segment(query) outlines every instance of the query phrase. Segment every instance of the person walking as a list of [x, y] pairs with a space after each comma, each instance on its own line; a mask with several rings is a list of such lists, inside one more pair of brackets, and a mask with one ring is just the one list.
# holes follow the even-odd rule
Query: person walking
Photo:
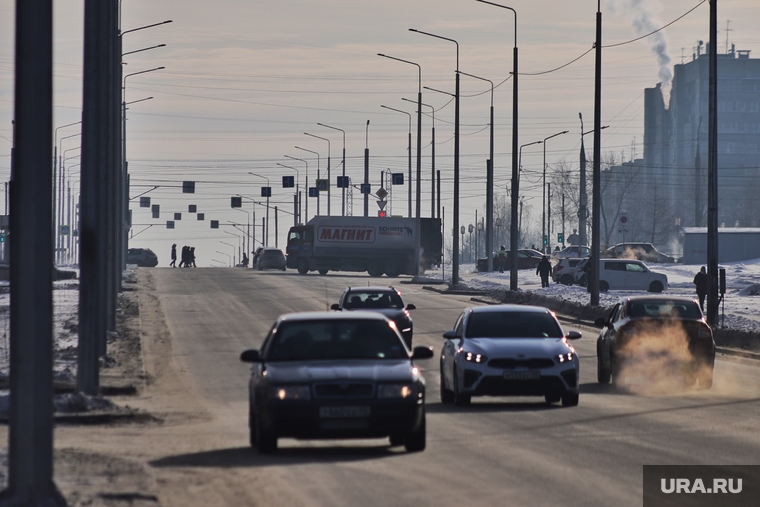
[[698, 296], [701, 309], [704, 311], [704, 302], [706, 297], [707, 291], [707, 279], [706, 270], [705, 266], [702, 266], [699, 272], [695, 276], [693, 282], [696, 287], [696, 292]]
[[542, 288], [549, 287], [549, 277], [552, 271], [552, 267], [551, 263], [545, 254], [537, 265], [536, 274], [541, 276]]
[[505, 246], [502, 245], [497, 253], [498, 264], [500, 273], [503, 273], [506, 264], [507, 258], [507, 253], [505, 249]]
[[173, 244], [171, 248], [171, 261], [170, 266], [174, 268], [176, 267], [176, 261], [177, 257], [176, 244]]
[[194, 267], [192, 268], [196, 268], [195, 247], [189, 247], [188, 252], [189, 261], [188, 265]]

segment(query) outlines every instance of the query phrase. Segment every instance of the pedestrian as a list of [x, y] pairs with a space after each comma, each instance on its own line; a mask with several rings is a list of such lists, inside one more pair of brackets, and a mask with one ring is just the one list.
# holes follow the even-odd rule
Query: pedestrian
[[171, 261], [170, 266], [174, 268], [176, 267], [176, 261], [177, 257], [176, 244], [173, 244], [171, 248]]
[[189, 247], [189, 264], [194, 268], [196, 268], [195, 247]]
[[549, 277], [552, 271], [552, 267], [551, 263], [546, 255], [544, 255], [538, 265], [537, 264], [536, 274], [541, 276], [542, 288], [549, 287]]
[[183, 246], [181, 250], [180, 258], [180, 262], [178, 267], [184, 267], [186, 260], [186, 246]]
[[245, 267], [248, 267], [249, 262], [249, 258], [247, 256], [245, 252], [243, 252], [243, 256], [241, 264]]
[[498, 264], [499, 268], [499, 272], [502, 273], [504, 272], [504, 268], [506, 264], [507, 257], [507, 253], [505, 249], [505, 246], [502, 245], [500, 249], [497, 253]]
[[696, 292], [698, 296], [701, 309], [704, 311], [704, 303], [707, 292], [707, 279], [706, 270], [705, 266], [702, 266], [699, 272], [695, 276], [693, 282], [696, 287]]

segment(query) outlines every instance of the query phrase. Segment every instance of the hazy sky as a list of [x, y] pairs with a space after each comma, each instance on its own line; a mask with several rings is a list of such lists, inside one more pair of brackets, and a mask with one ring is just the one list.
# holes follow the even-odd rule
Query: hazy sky
[[[127, 127], [127, 148], [133, 196], [159, 186], [147, 195], [162, 208], [161, 220], [152, 220], [149, 210], [132, 205], [135, 233], [156, 224], [133, 238], [130, 245], [152, 247], [165, 265], [171, 243], [196, 245], [200, 265], [210, 265], [213, 259], [227, 263], [234, 249], [219, 242], [239, 243], [231, 234], [209, 229], [209, 219], [245, 224], [248, 215], [229, 209], [229, 197], [235, 193], [258, 198], [265, 179], [248, 175], [251, 171], [269, 179], [273, 190], [272, 204], [279, 206], [280, 247], [292, 222], [293, 191], [281, 188], [281, 175], [297, 173], [277, 166], [277, 161], [298, 168], [302, 188], [306, 166], [283, 155], [307, 159], [311, 186], [317, 173], [317, 157], [294, 146], [319, 152], [321, 176], [326, 177], [328, 143], [302, 134], [308, 132], [331, 140], [332, 185], [341, 169], [342, 133], [316, 125], [320, 122], [346, 130], [346, 173], [358, 184], [362, 178], [366, 120], [371, 120], [368, 133], [373, 192], [383, 169], [406, 173], [408, 116], [381, 108], [382, 104], [415, 114], [416, 106], [400, 98], [416, 99], [418, 80], [416, 67], [375, 56], [382, 53], [421, 64], [423, 85], [453, 93], [456, 57], [454, 44], [407, 31], [415, 28], [458, 40], [461, 70], [502, 84], [511, 71], [514, 19], [511, 12], [471, 0], [387, 0], [380, 2], [337, 0], [218, 0], [214, 2], [123, 0], [122, 31], [170, 19], [173, 23], [124, 35], [124, 52], [166, 43], [166, 47], [125, 56], [125, 75], [163, 65], [167, 69], [127, 78], [126, 101], [154, 98], [129, 107]], [[563, 160], [577, 169], [580, 127], [578, 113], [583, 112], [586, 130], [593, 126], [593, 52], [562, 70], [542, 75], [529, 75], [557, 68], [586, 52], [593, 46], [596, 0], [513, 0], [508, 4], [519, 12], [520, 98], [520, 145], [566, 130], [571, 132], [548, 141], [546, 156], [550, 168]], [[603, 99], [603, 152], [614, 152], [619, 160], [642, 155], [644, 89], [667, 77], [675, 64], [690, 60], [697, 41], [708, 37], [709, 7], [707, 2], [654, 38], [603, 50]], [[488, 140], [489, 89], [487, 83], [462, 76], [461, 113], [462, 224], [472, 223], [483, 214]], [[78, 121], [81, 113], [82, 1], [55, 1], [55, 126]], [[701, 0], [603, 0], [604, 45], [624, 42], [672, 21], [698, 5]], [[0, 176], [8, 180], [13, 102], [13, 22], [15, 1], [0, 0]], [[722, 0], [719, 4], [719, 52], [726, 51], [726, 20], [731, 20], [728, 40], [740, 49], [759, 51], [760, 8], [756, 0]], [[423, 102], [436, 108], [436, 168], [442, 170], [444, 207], [450, 224], [452, 205], [453, 103], [447, 95], [423, 90]], [[510, 79], [495, 89], [496, 198], [504, 197], [511, 169], [512, 84]], [[524, 148], [522, 189], [525, 196], [525, 221], [540, 219], [542, 150], [541, 145]], [[430, 212], [430, 108], [423, 108], [423, 216]], [[407, 215], [407, 186], [394, 189], [392, 213]], [[196, 195], [188, 196], [176, 188], [182, 180], [196, 180]], [[78, 157], [66, 161], [73, 185], [78, 179]], [[165, 223], [175, 211], [184, 213], [175, 230], [166, 230]], [[188, 204], [195, 204], [207, 219], [202, 223], [186, 212]], [[331, 213], [341, 213], [339, 192], [333, 187]], [[363, 214], [362, 195], [354, 192], [354, 215]], [[63, 140], [62, 150], [78, 147], [79, 136]], [[78, 132], [77, 127], [60, 129], [58, 139]], [[316, 199], [309, 200], [310, 216], [316, 211]], [[650, 48], [656, 44], [668, 48], [657, 54]], [[326, 214], [326, 197], [321, 198], [321, 212]], [[258, 224], [264, 207], [256, 206]], [[372, 198], [371, 215], [377, 208]]]

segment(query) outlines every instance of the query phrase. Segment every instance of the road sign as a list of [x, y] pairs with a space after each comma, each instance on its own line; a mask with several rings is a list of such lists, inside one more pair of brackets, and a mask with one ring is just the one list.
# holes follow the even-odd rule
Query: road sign
[[327, 191], [328, 189], [329, 184], [329, 180], [325, 179], [317, 179], [316, 182], [316, 186], [318, 190], [318, 191], [322, 192], [323, 191]]
[[310, 187], [309, 190], [309, 197], [318, 197], [319, 195], [319, 189], [318, 191], [317, 187]]
[[283, 188], [292, 188], [295, 186], [294, 181], [294, 176], [283, 176], [282, 179], [282, 184]]
[[386, 212], [382, 210], [378, 210], [378, 217], [383, 218], [387, 217], [387, 216]]
[[232, 198], [231, 196], [231, 208], [241, 208], [242, 206], [242, 197], [233, 196]]
[[67, 236], [70, 235], [70, 226], [68, 225], [61, 225], [59, 229], [59, 235], [63, 236]]
[[150, 197], [140, 197], [140, 207], [143, 208], [149, 208], [150, 206]]
[[364, 194], [370, 194], [371, 192], [371, 185], [367, 183], [366, 184], [362, 183], [360, 189], [361, 187], [361, 193]]
[[210, 223], [210, 228], [213, 229], [218, 229], [219, 227], [219, 221], [217, 220], [211, 220]]
[[261, 187], [261, 197], [266, 197], [264, 198], [271, 197], [271, 187]]
[[403, 185], [404, 183], [404, 174], [402, 173], [392, 173], [392, 184], [395, 185]]
[[381, 188], [378, 189], [376, 193], [377, 197], [381, 199], [381, 200], [386, 198], [388, 194], [388, 191], [381, 187]]
[[624, 214], [620, 216], [620, 220], [619, 218], [621, 224], [627, 224], [628, 220], [628, 219], [627, 215]]
[[387, 203], [386, 201], [379, 200], [377, 201], [376, 201], [378, 205], [380, 210], [384, 210]]
[[152, 218], [159, 218], [160, 212], [160, 205], [152, 205], [151, 208], [152, 214]]
[[203, 213], [198, 213], [197, 216], [197, 220], [200, 221], [204, 221], [205, 219], [205, 214]]
[[193, 181], [183, 181], [183, 185], [182, 190], [183, 193], [195, 193], [195, 182]]
[[337, 187], [340, 188], [348, 188], [349, 186], [349, 177], [347, 176], [338, 176], [337, 179]]
[[173, 221], [167, 221], [166, 224], [166, 228], [169, 229], [174, 229], [175, 227], [175, 222]]
[[188, 213], [196, 213], [197, 211], [197, 205], [191, 205], [193, 204], [189, 205], [188, 206]]
[[174, 220], [178, 221], [181, 220], [182, 216], [182, 214], [180, 213], [174, 213]]

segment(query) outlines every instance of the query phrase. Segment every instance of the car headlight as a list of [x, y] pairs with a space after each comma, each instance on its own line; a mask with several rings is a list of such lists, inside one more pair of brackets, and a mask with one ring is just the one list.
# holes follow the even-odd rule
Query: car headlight
[[557, 360], [559, 363], [572, 362], [576, 356], [573, 352], [569, 352], [561, 354], [557, 355]]
[[467, 362], [482, 363], [483, 363], [487, 362], [487, 358], [485, 355], [471, 352], [464, 352], [464, 357]]
[[418, 392], [416, 386], [412, 384], [382, 384], [378, 386], [378, 398], [383, 399], [394, 398], [407, 399], [416, 397]]
[[310, 394], [310, 390], [308, 386], [271, 386], [269, 389], [269, 399], [283, 401], [308, 400], [311, 398]]

